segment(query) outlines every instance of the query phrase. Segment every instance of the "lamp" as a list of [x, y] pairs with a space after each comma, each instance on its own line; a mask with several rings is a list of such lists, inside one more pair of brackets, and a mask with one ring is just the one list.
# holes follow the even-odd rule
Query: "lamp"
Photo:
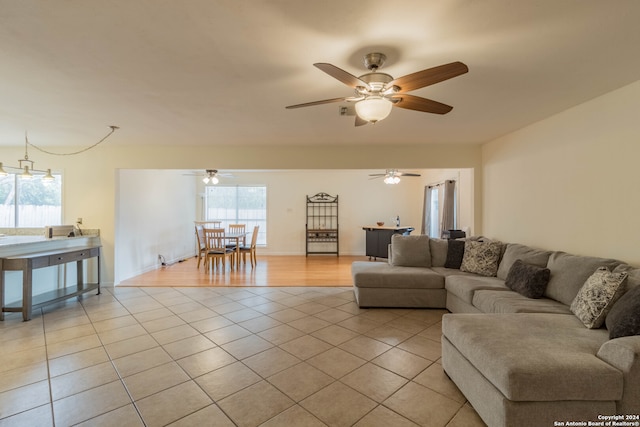
[[390, 114], [393, 104], [389, 100], [377, 95], [371, 95], [360, 101], [355, 104], [356, 113], [360, 118], [369, 122], [374, 123], [385, 118]]
[[219, 179], [217, 177], [213, 176], [214, 177], [207, 177], [203, 178], [203, 182], [206, 184], [209, 184], [207, 183], [211, 182], [211, 184], [215, 185], [219, 183]]
[[397, 170], [387, 170], [384, 180], [385, 185], [386, 184], [398, 184], [400, 181], [400, 176]]
[[[96, 143], [92, 145], [75, 152], [69, 153], [56, 153], [47, 151], [33, 144], [28, 141], [27, 133], [25, 131], [25, 151], [24, 158], [18, 160], [19, 166], [5, 166], [9, 169], [21, 170], [22, 172], [19, 176], [24, 179], [29, 179], [33, 178], [32, 172], [38, 172], [44, 174], [42, 178], [44, 181], [49, 182], [55, 180], [55, 177], [51, 174], [51, 169], [43, 170], [34, 169], [34, 161], [29, 159], [28, 150], [29, 145], [46, 154], [62, 156], [67, 156], [79, 154], [97, 146], [105, 140], [120, 127], [114, 126], [108, 126], [112, 129], [108, 134]], [[7, 176], [8, 172], [4, 169], [2, 161], [0, 163], [0, 176]]]
[[[34, 161], [29, 159], [28, 150], [28, 144], [29, 144], [26, 132], [25, 133], [25, 151], [24, 158], [18, 160], [19, 166], [5, 166], [9, 169], [21, 170], [22, 172], [19, 176], [24, 179], [29, 179], [33, 178], [32, 172], [45, 172], [45, 171], [34, 169]], [[7, 176], [8, 172], [4, 168], [3, 162], [0, 162], [0, 176]], [[49, 179], [54, 179], [49, 170], [48, 171]]]
[[206, 184], [209, 184], [210, 181], [212, 185], [215, 185], [219, 183], [219, 180], [216, 175], [216, 172], [212, 171], [207, 171], [208, 175], [204, 177], [202, 181]]
[[400, 182], [400, 178], [397, 176], [388, 176], [384, 178], [385, 185], [386, 184], [397, 184]]

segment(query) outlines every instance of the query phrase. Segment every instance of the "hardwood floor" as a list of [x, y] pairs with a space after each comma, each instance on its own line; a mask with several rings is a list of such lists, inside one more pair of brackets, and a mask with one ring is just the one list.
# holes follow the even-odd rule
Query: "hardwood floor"
[[158, 286], [163, 287], [195, 287], [228, 286], [232, 287], [249, 286], [349, 286], [353, 284], [351, 275], [351, 262], [369, 259], [365, 256], [294, 256], [259, 256], [257, 266], [252, 269], [249, 263], [241, 265], [239, 269], [230, 270], [228, 264], [225, 271], [214, 269], [206, 274], [203, 264], [197, 269], [197, 258], [190, 258], [184, 262], [176, 263], [123, 281], [117, 286], [132, 287]]

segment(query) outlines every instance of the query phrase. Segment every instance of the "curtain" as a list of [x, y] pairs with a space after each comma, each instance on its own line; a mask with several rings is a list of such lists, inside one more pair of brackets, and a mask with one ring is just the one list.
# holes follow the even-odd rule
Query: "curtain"
[[422, 221], [421, 234], [426, 235], [424, 234], [429, 234], [431, 217], [431, 195], [430, 186], [426, 186], [424, 189], [424, 195], [423, 210]]
[[441, 205], [442, 215], [441, 228], [440, 232], [456, 228], [455, 227], [455, 180], [447, 180], [444, 182], [443, 201]]

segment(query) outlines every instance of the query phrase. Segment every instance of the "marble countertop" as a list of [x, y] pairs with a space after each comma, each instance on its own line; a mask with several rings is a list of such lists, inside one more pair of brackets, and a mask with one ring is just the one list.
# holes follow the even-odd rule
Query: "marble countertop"
[[49, 238], [45, 237], [43, 232], [39, 234], [0, 234], [0, 257], [17, 255], [44, 250], [65, 248], [69, 247], [82, 246], [89, 244], [99, 244], [100, 240], [98, 230], [92, 230], [86, 233], [84, 229], [82, 236], [67, 237], [63, 236]]

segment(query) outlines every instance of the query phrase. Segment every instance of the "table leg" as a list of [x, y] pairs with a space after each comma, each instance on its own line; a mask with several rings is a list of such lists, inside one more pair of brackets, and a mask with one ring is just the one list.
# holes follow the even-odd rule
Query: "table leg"
[[4, 271], [2, 268], [2, 260], [0, 260], [0, 320], [4, 320], [4, 290], [5, 286], [4, 279]]
[[79, 260], [78, 262], [77, 260], [77, 290], [80, 291], [85, 288], [84, 287], [84, 281], [83, 264], [83, 260]]
[[27, 321], [31, 319], [32, 311], [32, 271], [31, 260], [27, 260], [26, 266], [22, 269], [23, 277], [23, 293], [22, 308], [23, 320]]

